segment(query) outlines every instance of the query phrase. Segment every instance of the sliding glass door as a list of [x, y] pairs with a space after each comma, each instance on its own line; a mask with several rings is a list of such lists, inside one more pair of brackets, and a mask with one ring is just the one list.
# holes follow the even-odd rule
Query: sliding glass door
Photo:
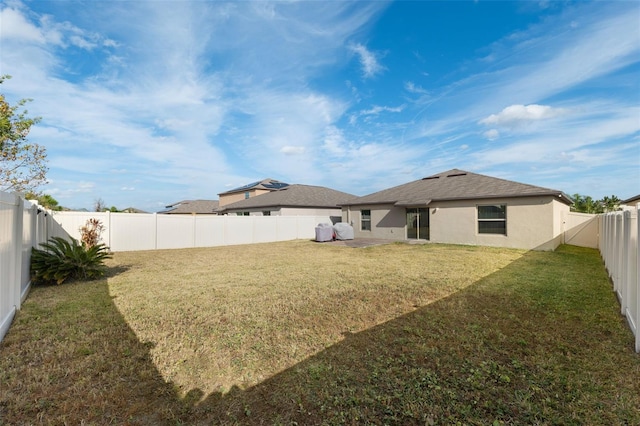
[[406, 208], [407, 239], [420, 239], [429, 240], [429, 208]]

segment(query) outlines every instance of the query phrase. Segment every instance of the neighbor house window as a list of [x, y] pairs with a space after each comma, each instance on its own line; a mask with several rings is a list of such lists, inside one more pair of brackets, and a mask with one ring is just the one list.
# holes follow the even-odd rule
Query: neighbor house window
[[271, 216], [271, 211], [264, 211], [262, 212], [263, 216]]
[[244, 198], [246, 199], [250, 198], [250, 192], [248, 191], [247, 190], [244, 194]]
[[478, 234], [493, 234], [506, 235], [506, 205], [482, 205], [477, 206], [478, 218]]
[[361, 230], [366, 231], [370, 231], [371, 229], [371, 212], [368, 208], [367, 210], [361, 210]]

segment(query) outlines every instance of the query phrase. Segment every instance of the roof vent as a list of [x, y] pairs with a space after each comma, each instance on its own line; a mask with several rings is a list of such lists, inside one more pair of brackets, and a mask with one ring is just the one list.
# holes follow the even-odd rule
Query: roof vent
[[464, 176], [468, 174], [466, 173], [454, 173], [456, 174], [451, 174], [447, 175], [447, 177], [451, 177]]
[[424, 180], [439, 179], [440, 176], [429, 176], [431, 177], [426, 177], [421, 180]]

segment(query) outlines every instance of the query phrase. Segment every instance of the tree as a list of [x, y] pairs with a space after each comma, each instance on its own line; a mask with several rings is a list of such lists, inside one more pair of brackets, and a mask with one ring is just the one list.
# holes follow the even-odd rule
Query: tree
[[600, 203], [596, 201], [590, 196], [585, 196], [577, 193], [572, 196], [574, 203], [570, 211], [585, 213], [593, 214], [602, 212], [602, 208]]
[[94, 201], [94, 211], [97, 212], [102, 212], [106, 210], [107, 210], [106, 205], [103, 199], [101, 198], [99, 198]]
[[611, 196], [605, 196], [600, 202], [605, 212], [611, 212], [619, 210], [619, 206], [621, 201], [617, 196], [613, 195]]
[[579, 194], [575, 194], [572, 196], [574, 203], [571, 208], [571, 211], [592, 214], [597, 214], [619, 210], [619, 205], [621, 201], [617, 196], [613, 195], [604, 197], [600, 200], [595, 200], [590, 196], [586, 196]]
[[39, 205], [53, 211], [61, 211], [63, 206], [60, 206], [57, 200], [50, 195], [46, 194], [41, 194], [32, 192], [28, 192], [24, 197], [29, 200], [37, 200]]
[[[40, 121], [39, 117], [29, 119], [27, 110], [18, 112], [31, 99], [22, 99], [12, 106], [6, 101], [4, 95], [0, 94], [0, 190], [22, 192], [33, 190], [42, 184], [46, 182], [46, 149], [38, 144], [29, 143], [27, 137], [32, 126]], [[0, 84], [11, 77], [3, 74], [0, 78]]]

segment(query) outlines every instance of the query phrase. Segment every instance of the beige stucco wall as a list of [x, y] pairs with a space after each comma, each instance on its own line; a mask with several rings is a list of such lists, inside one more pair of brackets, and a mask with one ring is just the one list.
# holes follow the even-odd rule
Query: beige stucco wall
[[[238, 192], [229, 194], [219, 194], [219, 207], [220, 207], [239, 201], [246, 199], [245, 196], [245, 191]], [[254, 197], [258, 195], [270, 192], [270, 190], [262, 189], [252, 189], [248, 191], [249, 193], [249, 198]]]
[[236, 215], [237, 211], [245, 212], [248, 211], [250, 216], [262, 216], [264, 211], [271, 211], [270, 216], [332, 216], [340, 218], [342, 211], [338, 208], [329, 209], [317, 208], [290, 208], [284, 207], [280, 208], [270, 207], [263, 207], [265, 208], [231, 210], [226, 213], [230, 215]]
[[[429, 205], [430, 231], [430, 241], [440, 243], [480, 245], [542, 250], [552, 250], [562, 243], [563, 222], [563, 214], [569, 211], [569, 207], [549, 196], [539, 197], [434, 202]], [[343, 221], [348, 221], [353, 225], [356, 238], [381, 238], [395, 240], [406, 240], [405, 208], [386, 205], [371, 205], [347, 208], [343, 208]], [[507, 235], [478, 234], [477, 205], [507, 204]], [[372, 217], [372, 231], [361, 231], [360, 212], [364, 209], [370, 209]]]

